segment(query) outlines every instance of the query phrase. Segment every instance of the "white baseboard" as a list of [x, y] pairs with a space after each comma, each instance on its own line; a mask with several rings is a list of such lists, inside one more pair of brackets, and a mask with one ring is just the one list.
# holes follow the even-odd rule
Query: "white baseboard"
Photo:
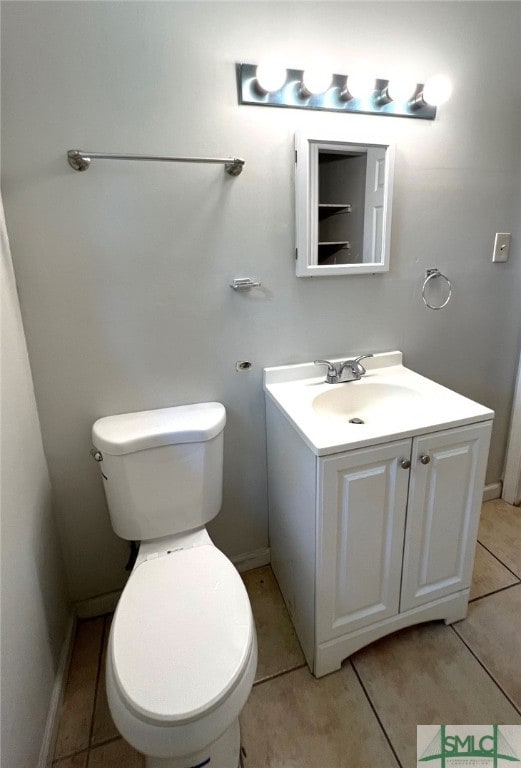
[[76, 623], [76, 619], [73, 614], [69, 619], [65, 636], [61, 651], [57, 670], [50, 700], [46, 724], [38, 761], [37, 768], [50, 768], [52, 762], [58, 727], [59, 722], [58, 717], [63, 697], [71, 656]]
[[270, 553], [270, 548], [262, 548], [249, 553], [246, 553], [230, 558], [232, 562], [239, 572], [243, 572], [267, 565], [271, 562]]
[[501, 481], [484, 486], [483, 502], [501, 498], [502, 489], [502, 485]]
[[75, 615], [79, 618], [93, 618], [114, 611], [121, 595], [122, 590], [117, 590], [112, 592], [107, 593], [80, 601], [76, 602], [74, 606]]

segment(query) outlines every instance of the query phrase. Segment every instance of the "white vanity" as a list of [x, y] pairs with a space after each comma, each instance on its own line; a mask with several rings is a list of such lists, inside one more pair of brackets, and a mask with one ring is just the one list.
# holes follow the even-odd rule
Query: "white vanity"
[[343, 659], [374, 640], [403, 627], [431, 619], [444, 619], [447, 624], [463, 618], [467, 609], [492, 423], [494, 412], [403, 367], [401, 352], [388, 352], [363, 361], [368, 373], [357, 382], [325, 384], [323, 367], [311, 363], [265, 369], [264, 386], [266, 394], [271, 562], [311, 671], [318, 677], [338, 669]]

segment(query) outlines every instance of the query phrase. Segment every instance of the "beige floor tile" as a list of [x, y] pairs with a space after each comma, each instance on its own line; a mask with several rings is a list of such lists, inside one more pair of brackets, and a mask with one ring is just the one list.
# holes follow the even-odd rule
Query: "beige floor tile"
[[104, 640], [98, 684], [93, 722], [91, 744], [96, 744], [116, 738], [120, 735], [112, 719], [108, 705], [106, 690], [106, 682], [105, 667], [107, 647], [111, 623], [112, 623], [112, 615], [106, 617], [105, 621]]
[[59, 724], [54, 758], [57, 759], [80, 751], [88, 746], [94, 706], [97, 676], [101, 647], [104, 620], [100, 618], [83, 620], [78, 623], [72, 654], [68, 680], [65, 689]]
[[338, 672], [318, 680], [312, 677], [307, 668], [302, 668], [255, 686], [241, 715], [241, 741], [246, 752], [245, 768], [392, 768], [398, 765], [349, 662]]
[[403, 766], [408, 768], [416, 764], [416, 724], [435, 724], [440, 723], [463, 724], [485, 723], [514, 724], [521, 723], [521, 717], [451, 628], [439, 623], [430, 623], [399, 632], [372, 645], [354, 655], [353, 663]]
[[306, 663], [288, 614], [276, 580], [270, 567], [266, 566], [243, 573], [243, 579], [250, 598], [256, 625], [258, 645], [258, 664], [256, 678], [256, 682], [267, 679], [277, 674], [293, 669]]
[[503, 588], [519, 582], [519, 580], [492, 555], [482, 546], [478, 543], [476, 550], [473, 578], [470, 596], [471, 600], [491, 593]]
[[53, 768], [87, 768], [88, 751], [84, 751], [75, 755], [71, 757], [66, 758], [53, 762]]
[[515, 704], [521, 708], [521, 585], [516, 585], [497, 594], [482, 598], [469, 606], [469, 613], [465, 620], [454, 625], [454, 629], [460, 635]]
[[493, 500], [483, 504], [478, 535], [478, 540], [512, 571], [521, 579], [521, 508], [512, 506], [501, 500]]
[[145, 764], [145, 759], [143, 755], [137, 751], [121, 738], [115, 741], [91, 749], [89, 753], [88, 768], [144, 768]]

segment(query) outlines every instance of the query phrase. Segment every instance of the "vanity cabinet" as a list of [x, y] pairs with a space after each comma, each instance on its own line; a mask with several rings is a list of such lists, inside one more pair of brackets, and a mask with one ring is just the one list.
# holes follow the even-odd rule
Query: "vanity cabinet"
[[345, 658], [367, 644], [398, 629], [429, 619], [444, 619], [447, 624], [466, 616], [492, 422], [490, 420], [325, 456], [316, 456], [273, 404], [267, 400], [271, 562], [311, 670], [318, 677], [338, 669]]

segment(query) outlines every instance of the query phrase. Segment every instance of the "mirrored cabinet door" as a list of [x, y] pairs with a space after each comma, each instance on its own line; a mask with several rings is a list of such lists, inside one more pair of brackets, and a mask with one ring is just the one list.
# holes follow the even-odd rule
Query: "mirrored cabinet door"
[[390, 143], [371, 143], [297, 134], [296, 139], [296, 238], [297, 276], [324, 276], [387, 271], [389, 267], [390, 224], [394, 151]]

